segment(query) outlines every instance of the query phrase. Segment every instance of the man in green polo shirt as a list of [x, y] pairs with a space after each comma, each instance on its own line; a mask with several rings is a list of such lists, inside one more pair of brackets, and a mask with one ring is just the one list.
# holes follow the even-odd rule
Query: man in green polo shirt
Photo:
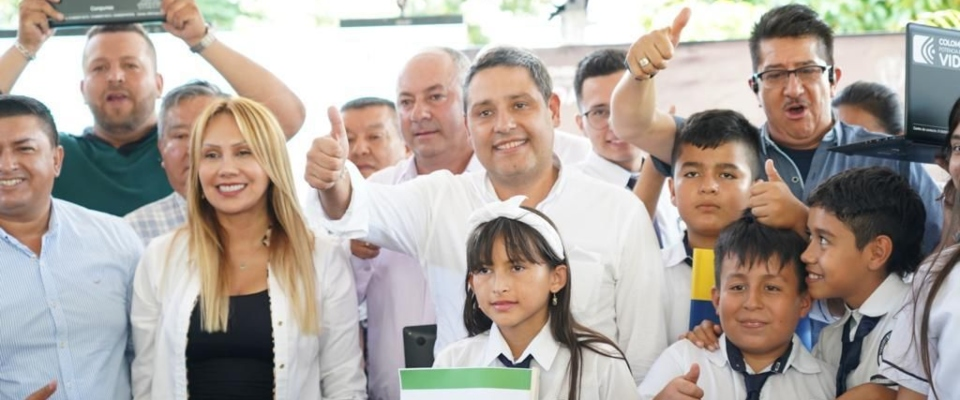
[[[169, 195], [172, 191], [161, 164], [157, 138], [156, 102], [163, 91], [163, 77], [156, 72], [157, 58], [156, 51], [147, 33], [138, 24], [96, 26], [89, 31], [83, 57], [84, 78], [81, 82], [81, 91], [93, 115], [94, 126], [86, 129], [81, 136], [59, 134], [65, 155], [61, 174], [55, 183], [53, 196], [89, 208], [121, 216], [141, 206]], [[306, 112], [299, 98], [273, 74], [216, 39], [204, 19], [194, 0], [163, 0], [162, 8], [166, 16], [165, 30], [182, 40], [221, 74], [239, 95], [260, 101], [276, 115], [288, 138], [300, 130]], [[19, 76], [52, 33], [47, 19], [61, 20], [62, 15], [52, 8], [53, 0], [23, 0], [20, 4], [18, 35], [15, 44], [0, 57], [0, 91], [8, 94]]]

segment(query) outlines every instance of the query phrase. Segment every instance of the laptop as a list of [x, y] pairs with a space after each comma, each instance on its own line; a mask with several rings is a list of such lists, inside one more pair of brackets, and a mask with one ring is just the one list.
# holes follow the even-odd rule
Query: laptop
[[402, 329], [404, 351], [405, 365], [406, 368], [428, 368], [432, 367], [434, 360], [434, 347], [436, 340], [437, 325], [422, 325], [420, 326], [407, 326]]
[[50, 20], [51, 26], [74, 26], [125, 23], [136, 23], [160, 21], [164, 21], [164, 16], [160, 8], [161, 0], [62, 0], [58, 3], [52, 3], [53, 7], [63, 14], [65, 19], [61, 21]]
[[830, 150], [850, 155], [860, 155], [924, 163], [934, 163], [936, 155], [940, 154], [948, 133], [948, 118], [952, 105], [960, 96], [960, 31], [909, 23], [906, 29], [906, 66], [905, 123], [903, 136], [889, 136], [831, 148]]

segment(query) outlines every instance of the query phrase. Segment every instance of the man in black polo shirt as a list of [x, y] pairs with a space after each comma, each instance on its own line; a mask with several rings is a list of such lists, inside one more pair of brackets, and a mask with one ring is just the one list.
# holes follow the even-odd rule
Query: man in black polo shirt
[[[55, 184], [53, 196], [93, 209], [121, 216], [141, 206], [169, 195], [172, 191], [160, 162], [157, 140], [156, 100], [162, 95], [163, 77], [156, 72], [157, 56], [152, 42], [141, 26], [132, 24], [96, 26], [90, 30], [83, 54], [84, 78], [81, 82], [81, 90], [94, 118], [94, 126], [85, 129], [82, 137], [60, 133], [65, 156], [62, 172]], [[273, 74], [216, 39], [204, 19], [194, 0], [163, 0], [162, 8], [166, 16], [165, 29], [183, 41], [221, 73], [239, 95], [260, 101], [274, 112], [288, 137], [296, 133], [303, 123], [305, 111], [301, 100]], [[20, 5], [18, 36], [15, 44], [0, 57], [0, 91], [8, 93], [19, 76], [52, 33], [47, 20], [63, 18], [51, 5], [52, 0], [23, 0]]]

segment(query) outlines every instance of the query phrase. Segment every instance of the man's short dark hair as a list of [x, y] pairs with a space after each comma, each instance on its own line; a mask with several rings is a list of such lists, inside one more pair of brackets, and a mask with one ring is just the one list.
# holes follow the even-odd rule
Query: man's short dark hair
[[735, 111], [722, 109], [716, 109], [699, 112], [691, 115], [686, 121], [676, 139], [672, 153], [672, 160], [678, 160], [682, 152], [683, 145], [691, 145], [701, 149], [715, 149], [728, 143], [736, 143], [746, 148], [746, 154], [751, 158], [747, 160], [753, 180], [760, 177], [762, 169], [760, 158], [761, 145], [760, 138], [760, 131], [741, 114]]
[[833, 52], [833, 32], [830, 26], [825, 23], [815, 11], [805, 5], [795, 4], [789, 4], [773, 8], [765, 13], [754, 26], [749, 41], [754, 73], [757, 72], [761, 63], [760, 44], [763, 40], [782, 38], [793, 38], [814, 37], [819, 40], [823, 58], [829, 66], [834, 64]]
[[134, 23], [130, 23], [126, 24], [116, 24], [96, 25], [87, 30], [87, 43], [95, 36], [106, 33], [121, 33], [126, 32], [135, 33], [142, 37], [147, 42], [149, 53], [152, 59], [154, 70], [157, 66], [157, 52], [154, 44], [150, 38], [149, 35], [142, 25]]
[[224, 98], [230, 97], [216, 86], [208, 81], [200, 80], [193, 80], [169, 91], [163, 98], [161, 102], [158, 124], [158, 132], [163, 136], [163, 128], [168, 111], [184, 101], [199, 97]]
[[721, 287], [722, 266], [724, 261], [729, 258], [734, 260], [743, 268], [752, 269], [756, 263], [767, 263], [768, 268], [774, 268], [773, 261], [779, 262], [779, 271], [792, 265], [797, 276], [799, 293], [807, 292], [805, 263], [800, 259], [807, 246], [807, 241], [793, 230], [772, 228], [759, 222], [752, 214], [751, 210], [747, 209], [741, 218], [724, 228], [718, 237], [714, 247], [715, 255], [714, 265], [715, 273], [715, 284], [717, 288]]
[[890, 238], [893, 248], [886, 266], [887, 273], [894, 273], [901, 277], [915, 271], [922, 258], [921, 243], [925, 228], [926, 212], [921, 198], [912, 188], [908, 180], [894, 171], [884, 167], [854, 168], [833, 176], [822, 182], [810, 195], [807, 200], [808, 207], [817, 207], [832, 214], [845, 225], [855, 236], [857, 249], [862, 250], [869, 242], [882, 235]]
[[626, 56], [626, 51], [618, 49], [601, 49], [592, 52], [579, 61], [574, 78], [574, 86], [577, 103], [579, 105], [582, 99], [582, 90], [584, 82], [590, 78], [606, 76], [615, 73], [622, 72], [626, 70], [624, 63]]
[[34, 117], [41, 122], [41, 127], [47, 135], [54, 149], [59, 145], [58, 131], [53, 117], [48, 107], [38, 100], [30, 97], [17, 95], [0, 95], [0, 119], [9, 117], [30, 116]]
[[356, 110], [376, 106], [388, 107], [388, 108], [396, 112], [396, 107], [394, 102], [389, 100], [377, 97], [361, 97], [349, 101], [342, 105], [340, 109], [340, 113], [350, 110]]
[[896, 92], [887, 86], [879, 83], [861, 81], [857, 81], [841, 90], [832, 103], [833, 107], [846, 106], [856, 107], [870, 114], [880, 122], [885, 132], [879, 132], [896, 135], [903, 131], [903, 112], [899, 98]]
[[468, 88], [476, 74], [484, 70], [499, 67], [516, 67], [525, 69], [530, 75], [546, 104], [553, 94], [552, 80], [545, 64], [537, 57], [529, 51], [514, 47], [506, 46], [492, 48], [480, 54], [470, 69], [463, 86], [464, 106], [465, 112], [468, 105]]

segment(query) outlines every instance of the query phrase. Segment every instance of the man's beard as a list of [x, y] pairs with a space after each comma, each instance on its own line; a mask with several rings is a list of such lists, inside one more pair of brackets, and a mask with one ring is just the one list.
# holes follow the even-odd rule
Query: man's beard
[[143, 123], [149, 119], [152, 110], [145, 110], [141, 103], [134, 103], [133, 109], [128, 114], [111, 114], [97, 107], [90, 107], [94, 117], [95, 124], [108, 134], [115, 134], [119, 136], [123, 136], [132, 133], [143, 125]]

